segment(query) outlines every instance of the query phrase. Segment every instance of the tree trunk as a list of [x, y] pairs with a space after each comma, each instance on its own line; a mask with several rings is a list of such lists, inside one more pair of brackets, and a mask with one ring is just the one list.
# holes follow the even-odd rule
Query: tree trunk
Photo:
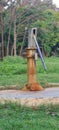
[[4, 54], [4, 44], [3, 40], [4, 42], [3, 37], [3, 24], [2, 13], [1, 16], [1, 41], [2, 39], [1, 44], [1, 59], [3, 62]]
[[16, 56], [16, 12], [14, 8], [14, 56]]
[[12, 22], [12, 0], [10, 0], [11, 2], [11, 6], [9, 11], [10, 17], [10, 25], [8, 37], [7, 50], [6, 54], [8, 57], [9, 53], [9, 49], [10, 39], [11, 28]]
[[20, 50], [20, 54], [19, 54], [21, 57], [22, 53], [22, 52], [25, 40], [26, 32], [27, 31], [25, 31], [22, 44]]
[[11, 54], [12, 57], [13, 55], [13, 53], [14, 45], [12, 45]]
[[8, 38], [7, 49], [6, 55], [8, 56], [9, 54], [9, 49], [10, 37], [11, 25], [10, 26]]

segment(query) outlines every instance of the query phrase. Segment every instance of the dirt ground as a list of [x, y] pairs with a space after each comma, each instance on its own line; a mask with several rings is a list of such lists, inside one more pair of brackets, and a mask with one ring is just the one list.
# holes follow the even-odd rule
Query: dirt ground
[[3, 104], [6, 102], [11, 102], [15, 103], [15, 102], [21, 105], [32, 107], [33, 106], [37, 106], [45, 104], [45, 105], [50, 104], [59, 104], [59, 98], [52, 98], [48, 99], [50, 98], [39, 99], [29, 98], [31, 99], [26, 98], [28, 99], [13, 99], [15, 98], [11, 99], [8, 99], [4, 98], [6, 99], [1, 98], [0, 101], [0, 103], [4, 103]]
[[0, 103], [4, 103], [3, 104], [6, 102], [17, 102], [17, 103], [22, 105], [31, 107], [32, 106], [38, 106], [43, 104], [47, 105], [48, 104], [59, 104], [59, 87], [57, 88], [47, 88], [43, 91], [32, 92], [28, 91], [30, 92], [25, 92], [18, 90], [4, 90], [0, 91]]

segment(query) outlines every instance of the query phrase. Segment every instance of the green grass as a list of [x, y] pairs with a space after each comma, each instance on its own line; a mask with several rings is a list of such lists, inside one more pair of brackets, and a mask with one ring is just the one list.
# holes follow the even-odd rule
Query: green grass
[[30, 108], [18, 105], [14, 103], [13, 104], [11, 103], [5, 103], [7, 104], [2, 105], [4, 104], [0, 104], [0, 130], [59, 130], [59, 105], [53, 106], [55, 105], [51, 105], [45, 106], [44, 105], [37, 107], [35, 110], [33, 106], [33, 108]]
[[[15, 103], [9, 103], [1, 104], [0, 102], [0, 130], [59, 130], [59, 105], [44, 105], [37, 107], [33, 107], [31, 108], [25, 107]], [[10, 85], [16, 85], [18, 89], [23, 87], [24, 84], [27, 83], [27, 60], [20, 57], [6, 57], [2, 63], [0, 60], [0, 89], [7, 89], [9, 85], [10, 88]], [[37, 78], [38, 82], [42, 84], [45, 88], [46, 83], [48, 82], [52, 82], [58, 83], [59, 81], [59, 58], [57, 57], [52, 57], [48, 58], [45, 58], [45, 62], [47, 66], [47, 71], [45, 72], [42, 65], [41, 61], [39, 59], [36, 63], [37, 74]]]
[[[8, 86], [12, 85], [16, 85], [18, 90], [18, 88], [22, 88], [25, 83], [26, 85], [27, 81], [27, 60], [18, 56], [16, 57], [5, 57], [3, 62], [0, 61], [0, 86], [1, 86], [0, 88], [3, 88], [4, 85], [4, 88], [8, 88]], [[48, 58], [45, 58], [45, 62], [47, 67], [47, 71], [44, 71], [42, 64], [40, 59], [39, 58], [37, 62], [36, 62], [37, 78], [38, 82], [42, 85], [44, 86], [42, 87], [46, 87], [46, 84], [49, 82], [55, 83], [59, 83], [59, 57], [52, 57]]]

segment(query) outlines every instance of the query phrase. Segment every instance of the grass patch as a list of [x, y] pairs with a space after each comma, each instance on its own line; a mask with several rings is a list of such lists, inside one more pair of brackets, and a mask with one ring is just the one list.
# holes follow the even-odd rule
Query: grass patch
[[[25, 59], [21, 57], [17, 56], [18, 57], [5, 57], [3, 62], [0, 61], [0, 86], [4, 86], [4, 88], [8, 88], [8, 86], [12, 85], [16, 85], [18, 90], [18, 88], [22, 88], [25, 83], [26, 85], [27, 81], [27, 59]], [[45, 62], [47, 67], [47, 71], [44, 71], [42, 64], [40, 59], [39, 58], [37, 62], [36, 62], [37, 78], [38, 82], [44, 87], [46, 87], [46, 85], [48, 82], [53, 83], [59, 83], [59, 64], [58, 60], [59, 62], [59, 57], [51, 57], [49, 58], [45, 58]], [[0, 87], [1, 89], [3, 88], [1, 87]]]
[[27, 75], [26, 74], [23, 74], [19, 75], [7, 75], [9, 76], [5, 75], [0, 76], [0, 89], [7, 89], [12, 87], [10, 86], [15, 86], [12, 88], [21, 89], [26, 82], [27, 84]]
[[36, 109], [32, 108], [30, 108], [18, 105], [14, 103], [13, 104], [11, 103], [7, 103], [3, 105], [1, 103], [0, 106], [0, 130], [44, 130], [42, 129], [47, 130], [59, 130], [59, 105], [58, 105], [54, 106], [56, 105], [41, 106], [37, 107]]
[[0, 60], [0, 75], [8, 75], [6, 76], [11, 75], [17, 75], [26, 73], [27, 69], [26, 64], [26, 60], [24, 58], [20, 57], [8, 57], [4, 58], [4, 60], [2, 63]]

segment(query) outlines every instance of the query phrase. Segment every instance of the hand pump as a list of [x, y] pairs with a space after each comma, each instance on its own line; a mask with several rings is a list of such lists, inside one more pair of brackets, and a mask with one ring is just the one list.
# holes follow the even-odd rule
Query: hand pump
[[28, 37], [28, 42], [27, 55], [27, 59], [28, 73], [28, 83], [24, 86], [23, 90], [37, 91], [39, 91], [43, 90], [42, 86], [37, 82], [36, 75], [36, 61], [35, 58], [37, 49], [39, 53], [43, 64], [45, 69], [46, 69], [46, 67], [41, 53], [38, 43], [36, 39], [37, 33], [37, 28], [33, 28], [29, 30]]

